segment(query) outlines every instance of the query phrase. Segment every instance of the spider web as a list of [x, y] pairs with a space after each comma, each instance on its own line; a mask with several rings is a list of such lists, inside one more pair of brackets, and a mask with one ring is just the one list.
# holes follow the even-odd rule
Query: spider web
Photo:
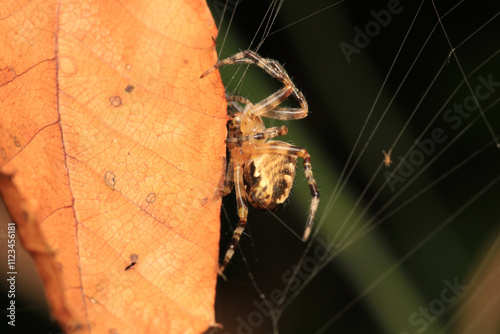
[[[250, 209], [247, 228], [237, 252], [226, 270], [228, 282], [219, 281], [216, 307], [217, 321], [225, 326], [221, 333], [440, 333], [454, 332], [497, 333], [499, 326], [492, 310], [498, 301], [498, 284], [485, 303], [475, 309], [466, 305], [482, 298], [479, 287], [497, 277], [484, 274], [491, 265], [488, 260], [498, 253], [500, 180], [500, 41], [497, 37], [500, 26], [500, 6], [488, 1], [457, 0], [451, 1], [320, 1], [310, 4], [300, 1], [229, 1], [208, 1], [221, 28], [217, 39], [220, 59], [245, 49], [250, 49], [282, 63], [308, 101], [311, 113], [305, 120], [285, 122], [290, 133], [282, 139], [307, 148], [312, 158], [314, 174], [321, 193], [320, 211], [310, 239], [305, 245], [300, 239], [310, 200], [306, 179], [299, 169], [290, 201], [284, 209], [270, 214]], [[280, 85], [250, 66], [232, 66], [221, 70], [228, 92], [245, 96], [255, 102], [274, 92]], [[225, 251], [236, 221], [234, 193], [223, 201], [221, 255]], [[389, 152], [393, 163], [386, 167], [382, 151]], [[268, 127], [284, 123], [273, 120], [266, 120]]]

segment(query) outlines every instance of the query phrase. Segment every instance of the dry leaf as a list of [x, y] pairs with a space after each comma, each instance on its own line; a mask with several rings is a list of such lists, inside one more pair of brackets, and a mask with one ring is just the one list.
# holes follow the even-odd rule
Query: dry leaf
[[97, 1], [9, 1], [0, 7], [1, 54], [0, 63], [0, 189], [24, 246], [31, 252], [43, 281], [52, 312], [65, 331], [83, 333], [150, 333], [203, 332], [214, 320], [214, 304], [218, 259], [220, 200], [218, 188], [223, 176], [226, 113], [223, 87], [217, 75], [199, 81], [199, 75], [216, 61], [215, 46], [212, 38], [217, 31], [205, 2], [200, 0], [148, 1], [135, 2]]

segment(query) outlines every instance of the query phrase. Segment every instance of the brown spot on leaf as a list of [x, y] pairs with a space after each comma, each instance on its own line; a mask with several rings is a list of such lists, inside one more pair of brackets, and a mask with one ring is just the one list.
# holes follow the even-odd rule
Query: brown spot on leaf
[[116, 107], [117, 107], [121, 106], [122, 102], [122, 100], [120, 96], [112, 96], [114, 97], [110, 97], [109, 100], [111, 104], [111, 106]]
[[103, 291], [105, 287], [104, 284], [100, 283], [99, 283], [95, 285], [95, 288], [97, 292]]
[[129, 270], [132, 267], [137, 263], [138, 259], [138, 255], [136, 254], [131, 254], [130, 257], [131, 262], [125, 269], [125, 271]]
[[14, 143], [16, 147], [21, 147], [21, 143], [18, 137], [16, 137], [18, 136], [14, 137]]
[[105, 183], [112, 188], [114, 188], [115, 184], [115, 176], [113, 172], [109, 171], [108, 170], [105, 174], [104, 179]]
[[148, 203], [152, 203], [156, 200], [156, 196], [155, 193], [149, 193], [146, 198], [146, 200]]
[[125, 92], [130, 93], [134, 91], [135, 90], [135, 86], [129, 84], [129, 85], [126, 86], [125, 91]]
[[2, 86], [12, 81], [16, 76], [16, 74], [14, 68], [10, 66], [7, 66], [7, 67], [0, 69], [0, 86]]

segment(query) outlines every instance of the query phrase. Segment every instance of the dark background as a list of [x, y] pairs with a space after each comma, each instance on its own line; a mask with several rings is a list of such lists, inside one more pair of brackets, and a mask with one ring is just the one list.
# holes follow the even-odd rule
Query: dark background
[[[299, 262], [306, 246], [273, 215], [251, 208], [246, 232], [241, 241], [241, 253], [236, 253], [226, 272], [228, 281], [219, 280], [216, 308], [218, 322], [224, 324], [226, 333], [316, 333], [412, 333], [416, 332], [435, 333], [443, 329], [458, 310], [461, 303], [441, 301], [443, 292], [451, 282], [465, 287], [499, 231], [499, 211], [500, 185], [494, 180], [499, 176], [500, 154], [488, 129], [476, 110], [456, 128], [443, 119], [443, 112], [455, 104], [461, 105], [472, 94], [463, 80], [465, 73], [473, 90], [480, 84], [478, 76], [500, 82], [499, 38], [500, 19], [485, 24], [499, 12], [499, 5], [484, 1], [438, 1], [437, 9], [441, 16], [450, 11], [442, 20], [450, 42], [456, 49], [457, 63], [430, 1], [419, 1], [401, 1], [390, 21], [347, 61], [340, 48], [342, 41], [354, 46], [355, 26], [362, 30], [374, 19], [371, 10], [379, 13], [395, 1], [349, 1], [327, 8], [333, 1], [288, 1], [284, 2], [263, 44], [257, 49], [267, 22], [266, 12], [275, 10], [269, 1], [243, 1], [235, 8], [235, 1], [228, 2], [217, 41], [221, 59], [248, 48], [282, 63], [309, 103], [310, 113], [305, 120], [284, 122], [266, 120], [269, 126], [286, 124], [290, 131], [282, 139], [307, 148], [311, 155], [314, 173], [322, 195], [317, 223], [321, 228], [313, 246], [330, 238], [342, 245], [366, 224], [375, 228], [334, 257], [294, 298], [287, 308], [278, 308], [274, 326], [271, 316], [254, 305], [269, 300], [271, 291], [285, 287], [281, 276]], [[257, 103], [281, 86], [258, 68], [234, 65], [221, 70], [228, 93], [242, 95]], [[395, 171], [402, 157], [419, 149], [412, 146], [416, 138], [427, 143], [438, 128], [447, 139], [435, 145], [432, 151], [393, 192], [387, 186], [369, 203], [386, 181], [383, 173]], [[284, 208], [274, 214], [301, 237], [311, 198], [300, 166], [291, 198]], [[221, 258], [226, 249], [237, 219], [234, 193], [225, 198], [222, 225]], [[494, 133], [500, 136], [499, 107], [500, 88], [479, 102]], [[337, 189], [341, 175], [363, 126], [367, 126], [346, 169], [351, 170], [354, 160], [359, 160], [333, 207], [325, 211], [328, 201]], [[383, 159], [382, 151], [392, 148], [393, 165], [379, 169]], [[218, 23], [223, 10], [222, 1], [208, 1]], [[400, 48], [400, 53], [368, 121], [369, 113]], [[241, 324], [241, 319], [254, 324], [251, 330]], [[429, 319], [421, 315], [421, 309], [430, 309]], [[487, 188], [483, 195], [475, 199], [475, 194]], [[377, 131], [370, 135], [379, 121]], [[333, 318], [333, 323], [322, 327]]]

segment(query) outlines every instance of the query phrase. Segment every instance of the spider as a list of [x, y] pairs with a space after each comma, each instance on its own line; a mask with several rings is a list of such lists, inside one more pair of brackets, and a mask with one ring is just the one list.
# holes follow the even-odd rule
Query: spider
[[[228, 194], [235, 188], [239, 221], [218, 271], [221, 276], [232, 257], [247, 223], [248, 209], [247, 202], [262, 210], [275, 210], [286, 201], [293, 185], [296, 164], [299, 157], [303, 159], [304, 172], [307, 179], [312, 197], [309, 214], [302, 240], [306, 241], [309, 237], [319, 203], [319, 192], [312, 172], [310, 155], [305, 149], [288, 143], [269, 139], [287, 134], [288, 130], [285, 126], [266, 128], [261, 117], [265, 117], [282, 120], [292, 120], [304, 118], [308, 113], [308, 105], [302, 94], [295, 86], [282, 66], [275, 60], [263, 58], [252, 51], [246, 50], [218, 62], [201, 75], [201, 79], [224, 65], [245, 63], [257, 65], [270, 75], [283, 83], [284, 87], [255, 105], [245, 98], [240, 96], [227, 96], [228, 106], [230, 118], [227, 125], [228, 132], [226, 143], [230, 156], [224, 185], [223, 196]], [[300, 108], [278, 107], [288, 96], [292, 96], [300, 103]]]

